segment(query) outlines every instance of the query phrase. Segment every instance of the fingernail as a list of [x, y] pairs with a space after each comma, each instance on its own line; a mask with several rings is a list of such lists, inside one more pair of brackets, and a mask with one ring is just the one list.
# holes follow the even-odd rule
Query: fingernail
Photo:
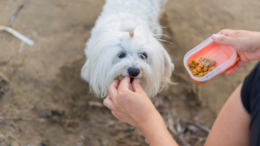
[[138, 82], [140, 82], [138, 78], [135, 80]]
[[214, 34], [212, 37], [215, 42], [218, 38], [218, 35]]

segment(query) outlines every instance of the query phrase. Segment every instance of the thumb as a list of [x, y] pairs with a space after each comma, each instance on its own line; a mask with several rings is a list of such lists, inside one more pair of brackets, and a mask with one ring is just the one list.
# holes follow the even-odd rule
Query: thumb
[[137, 93], [144, 92], [139, 82], [139, 79], [134, 79], [134, 81], [132, 83], [132, 88], [134, 92], [139, 92]]
[[235, 40], [233, 38], [225, 36], [222, 36], [215, 34], [213, 36], [212, 34], [212, 39], [217, 43], [222, 45], [226, 45], [229, 46], [234, 47], [234, 44]]

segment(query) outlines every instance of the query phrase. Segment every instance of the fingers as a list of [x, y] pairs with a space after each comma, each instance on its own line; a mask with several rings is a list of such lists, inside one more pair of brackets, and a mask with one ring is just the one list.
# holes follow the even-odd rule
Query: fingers
[[225, 29], [221, 31], [220, 30], [220, 34], [222, 34], [226, 36], [221, 36], [214, 34], [212, 37], [213, 40], [217, 43], [223, 45], [227, 45], [233, 47], [234, 47], [235, 40], [231, 37], [235, 34], [235, 30]]
[[111, 99], [109, 95], [103, 102], [104, 105], [111, 110], [114, 110], [115, 108], [114, 104]]
[[235, 30], [225, 29], [221, 31], [220, 30], [220, 34], [222, 34], [226, 36], [233, 36], [235, 32]]
[[132, 83], [132, 87], [133, 91], [139, 93], [143, 92], [143, 90], [139, 82], [139, 79], [134, 79], [134, 81]]
[[115, 80], [110, 86], [108, 89], [108, 93], [111, 99], [114, 101], [114, 100], [117, 95], [117, 89], [119, 85], [120, 81], [119, 80]]
[[213, 40], [217, 43], [223, 45], [227, 45], [233, 47], [235, 42], [235, 40], [233, 38], [225, 36], [221, 36], [214, 34], [212, 37]]
[[119, 90], [123, 90], [121, 91], [125, 90], [129, 90], [130, 78], [129, 76], [125, 76], [125, 78], [121, 81], [119, 86], [118, 89]]
[[242, 67], [242, 66], [246, 63], [240, 60], [238, 60], [236, 64], [234, 65], [236, 66], [234, 66], [226, 72], [226, 75], [229, 76], [233, 74]]

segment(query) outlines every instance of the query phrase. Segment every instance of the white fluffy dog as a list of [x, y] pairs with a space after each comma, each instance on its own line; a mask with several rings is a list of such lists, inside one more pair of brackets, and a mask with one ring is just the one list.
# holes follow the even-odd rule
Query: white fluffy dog
[[142, 87], [149, 97], [155, 96], [159, 91], [167, 87], [172, 82], [170, 78], [174, 67], [168, 54], [162, 45], [157, 39], [160, 38], [156, 36], [163, 34], [159, 22], [159, 17], [162, 6], [163, 7], [167, 0], [106, 0], [106, 4], [104, 5], [103, 10], [91, 32], [91, 37], [88, 42], [85, 51], [87, 58], [87, 60], [82, 69], [81, 75], [83, 79], [89, 82], [91, 91], [98, 97], [104, 97], [108, 95], [107, 90], [112, 82], [117, 79], [121, 79], [125, 76], [131, 76], [131, 81], [135, 78], [139, 78]]

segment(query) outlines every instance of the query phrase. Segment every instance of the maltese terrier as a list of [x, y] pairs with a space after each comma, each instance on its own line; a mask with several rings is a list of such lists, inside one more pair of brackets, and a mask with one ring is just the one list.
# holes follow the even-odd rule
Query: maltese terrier
[[106, 4], [104, 5], [103, 10], [91, 32], [91, 37], [86, 46], [85, 53], [87, 57], [87, 61], [82, 68], [81, 75], [83, 79], [89, 82], [91, 92], [100, 97], [104, 97], [108, 95], [107, 90], [113, 81], [117, 79], [123, 79], [124, 76], [130, 76], [131, 82], [135, 78], [139, 78], [142, 87], [149, 97], [153, 97], [154, 96], [163, 89], [167, 88], [171, 81], [171, 76], [174, 66], [169, 55], [159, 41], [160, 39], [158, 36], [162, 35], [162, 31], [159, 22], [159, 17], [162, 6], [163, 7], [167, 0], [106, 0]]

